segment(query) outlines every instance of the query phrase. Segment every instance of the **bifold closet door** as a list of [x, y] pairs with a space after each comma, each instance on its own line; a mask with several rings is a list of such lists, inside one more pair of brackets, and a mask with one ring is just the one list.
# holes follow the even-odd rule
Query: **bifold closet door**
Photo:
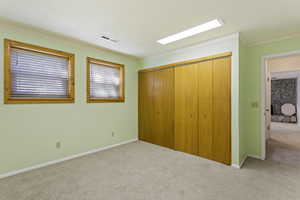
[[198, 99], [199, 129], [198, 135], [199, 146], [198, 151], [200, 156], [205, 158], [212, 159], [212, 155], [213, 123], [213, 61], [207, 61], [205, 62], [201, 62], [197, 64], [198, 66]]
[[154, 72], [154, 111], [153, 138], [153, 143], [166, 147], [170, 148], [174, 148], [174, 68], [168, 68], [170, 69], [159, 70]]
[[185, 65], [181, 67], [176, 67], [175, 70], [175, 150], [198, 155], [198, 69], [197, 64], [192, 64], [190, 65]]
[[230, 165], [231, 163], [231, 57], [226, 57], [213, 60], [213, 120], [212, 155], [212, 159], [216, 161], [224, 163]]
[[154, 72], [149, 72], [145, 73], [139, 73], [139, 102], [138, 106], [139, 112], [139, 139], [144, 141], [151, 142], [152, 142], [153, 138], [154, 124], [155, 124], [154, 111]]
[[175, 69], [171, 68], [167, 69], [149, 72], [140, 72], [139, 75], [139, 139], [155, 144], [163, 146], [170, 148], [174, 148], [174, 70]]
[[170, 68], [139, 72], [139, 139], [155, 144], [171, 148], [180, 151], [201, 156], [213, 160], [230, 165], [231, 163], [231, 56], [225, 57], [220, 56], [213, 59], [205, 60], [192, 64], [187, 64]]

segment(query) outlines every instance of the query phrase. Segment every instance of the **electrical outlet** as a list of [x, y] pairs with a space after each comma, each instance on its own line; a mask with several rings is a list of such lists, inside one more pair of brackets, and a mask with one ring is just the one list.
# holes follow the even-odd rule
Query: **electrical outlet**
[[112, 137], [114, 137], [115, 133], [113, 131], [112, 133]]
[[61, 145], [61, 143], [60, 142], [56, 142], [56, 148], [59, 149], [60, 149]]

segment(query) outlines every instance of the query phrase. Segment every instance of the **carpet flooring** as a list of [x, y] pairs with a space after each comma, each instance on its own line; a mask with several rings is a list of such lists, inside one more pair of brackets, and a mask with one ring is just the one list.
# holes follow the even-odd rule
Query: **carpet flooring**
[[300, 127], [297, 125], [293, 124], [275, 123], [271, 123], [271, 135], [270, 133], [271, 138], [267, 140], [267, 159], [270, 160], [283, 163], [295, 165], [299, 165], [300, 167]]
[[138, 141], [111, 149], [43, 168], [35, 170], [0, 180], [0, 200], [255, 200], [300, 200], [300, 166], [288, 165], [271, 161], [263, 161], [249, 158], [242, 169], [237, 169], [195, 156], [186, 154], [143, 142]]

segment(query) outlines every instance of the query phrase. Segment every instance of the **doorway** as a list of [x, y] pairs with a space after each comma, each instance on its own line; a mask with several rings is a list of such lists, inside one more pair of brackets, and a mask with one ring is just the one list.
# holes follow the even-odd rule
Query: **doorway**
[[263, 97], [262, 106], [262, 117], [263, 121], [262, 128], [262, 147], [263, 159], [265, 159], [288, 164], [300, 164], [300, 86], [300, 52], [293, 52], [285, 54], [268, 56], [263, 58], [263, 76], [262, 99]]

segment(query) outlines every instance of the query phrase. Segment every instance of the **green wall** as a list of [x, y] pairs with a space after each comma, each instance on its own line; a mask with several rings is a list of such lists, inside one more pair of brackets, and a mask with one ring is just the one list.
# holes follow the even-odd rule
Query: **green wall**
[[[292, 51], [300, 50], [300, 37], [289, 39], [274, 42], [266, 44], [257, 45], [252, 47], [247, 47], [245, 50], [246, 54], [243, 58], [245, 64], [241, 65], [240, 80], [240, 85], [241, 89], [240, 98], [240, 107], [242, 110], [241, 112], [243, 116], [240, 118], [243, 132], [246, 136], [245, 139], [246, 147], [248, 155], [254, 156], [261, 157], [261, 113], [261, 70], [261, 61], [262, 57], [268, 55], [286, 53]], [[254, 103], [258, 103], [258, 107], [250, 106]]]
[[[40, 30], [2, 20], [0, 20], [0, 50], [1, 54], [0, 59], [0, 160], [0, 174], [29, 167], [68, 156], [88, 151], [97, 148], [137, 138], [137, 70], [140, 65], [140, 61], [136, 58], [97, 47], [75, 40], [70, 39]], [[74, 53], [76, 58], [75, 63], [75, 90], [76, 96], [74, 104], [43, 104], [21, 105], [3, 105], [3, 39], [5, 38], [25, 42], [72, 53]], [[86, 104], [86, 58], [87, 56], [125, 64], [125, 98], [125, 103], [108, 103]], [[61, 141], [61, 148], [57, 149], [55, 143]], [[111, 131], [114, 131], [116, 136], [112, 137]]]

